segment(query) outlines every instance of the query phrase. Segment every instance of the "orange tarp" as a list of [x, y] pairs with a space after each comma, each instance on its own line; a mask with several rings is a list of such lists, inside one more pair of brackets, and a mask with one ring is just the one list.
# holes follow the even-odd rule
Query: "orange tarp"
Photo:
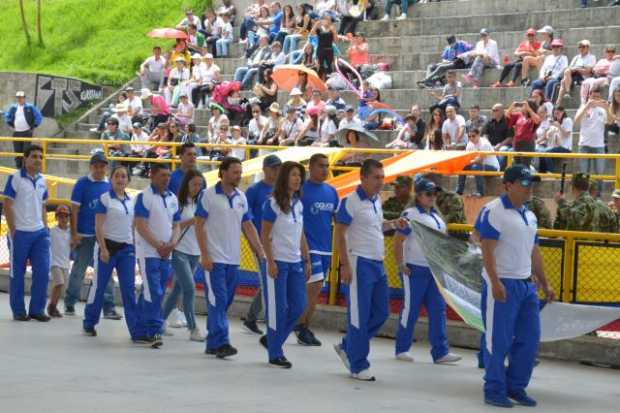
[[[451, 174], [460, 171], [473, 159], [477, 156], [477, 152], [453, 151], [437, 151], [419, 150], [412, 152], [407, 152], [382, 160], [384, 166], [385, 178], [385, 184], [390, 183], [395, 180], [397, 176], [402, 175], [410, 176], [420, 172], [432, 172], [442, 174]], [[354, 171], [338, 176], [328, 181], [331, 185], [335, 187], [340, 197], [342, 197], [351, 192], [359, 185], [359, 171]]]

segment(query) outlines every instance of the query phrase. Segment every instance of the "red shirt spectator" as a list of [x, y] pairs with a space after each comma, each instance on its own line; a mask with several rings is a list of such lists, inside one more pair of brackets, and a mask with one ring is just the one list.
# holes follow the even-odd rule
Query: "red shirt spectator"
[[535, 132], [539, 124], [535, 118], [528, 116], [522, 112], [512, 112], [509, 117], [509, 126], [514, 128], [513, 147], [516, 147], [518, 142], [534, 142], [536, 138]]

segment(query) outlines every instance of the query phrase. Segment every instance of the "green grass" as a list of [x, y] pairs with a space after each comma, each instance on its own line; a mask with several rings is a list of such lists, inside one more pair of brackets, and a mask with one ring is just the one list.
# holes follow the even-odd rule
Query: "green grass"
[[156, 27], [173, 27], [182, 19], [184, 7], [192, 7], [196, 14], [201, 13], [210, 0], [42, 0], [42, 26], [44, 47], [38, 46], [35, 28], [35, 0], [24, 0], [26, 16], [33, 45], [28, 48], [21, 24], [18, 0], [0, 0], [0, 71], [14, 71], [35, 72], [74, 77], [102, 84], [119, 85], [133, 77], [139, 65], [151, 52], [152, 46], [159, 44], [165, 50], [175, 44], [173, 40], [147, 38], [146, 33]]

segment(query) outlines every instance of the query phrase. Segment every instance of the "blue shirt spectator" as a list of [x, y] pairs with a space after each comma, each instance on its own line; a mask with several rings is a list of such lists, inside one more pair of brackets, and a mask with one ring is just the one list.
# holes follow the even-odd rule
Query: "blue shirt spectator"
[[330, 184], [306, 181], [303, 186], [301, 201], [303, 205], [304, 230], [311, 253], [317, 252], [324, 253], [331, 253], [332, 249], [332, 223], [338, 203], [338, 196], [336, 191]]
[[453, 61], [460, 55], [473, 49], [472, 45], [464, 41], [459, 40], [446, 47], [442, 53], [442, 59], [448, 61]]
[[95, 180], [91, 175], [79, 178], [74, 187], [72, 192], [71, 199], [72, 204], [79, 206], [77, 225], [77, 233], [82, 236], [95, 236], [95, 210], [100, 197], [104, 193], [108, 192], [111, 188], [109, 181], [107, 179], [101, 180]]

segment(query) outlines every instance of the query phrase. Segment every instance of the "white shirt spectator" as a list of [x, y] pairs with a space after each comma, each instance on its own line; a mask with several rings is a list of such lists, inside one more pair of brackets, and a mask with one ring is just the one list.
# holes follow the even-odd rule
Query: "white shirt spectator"
[[27, 121], [25, 115], [24, 109], [24, 105], [17, 105], [15, 114], [14, 123], [14, 130], [17, 132], [24, 132], [30, 130], [30, 126]]
[[262, 129], [267, 123], [268, 120], [266, 116], [260, 115], [257, 122], [257, 119], [253, 118], [249, 121], [248, 128], [249, 136], [255, 138], [253, 139], [258, 139], [261, 133]]
[[130, 244], [134, 243], [133, 231], [134, 211], [134, 200], [128, 194], [122, 199], [118, 198], [117, 194], [111, 190], [101, 195], [95, 211], [96, 214], [104, 214], [105, 218], [102, 227], [104, 238], [109, 239], [116, 242]]
[[[146, 219], [150, 230], [158, 241], [163, 242], [169, 242], [171, 238], [175, 215], [178, 209], [178, 201], [175, 195], [169, 191], [165, 191], [163, 194], [155, 193], [151, 184], [140, 193], [136, 199], [134, 213], [136, 218], [138, 217]], [[150, 244], [136, 231], [136, 256], [139, 258], [161, 258], [159, 254], [154, 247]]]
[[[244, 161], [246, 156], [246, 150], [242, 148], [233, 148], [230, 155], [242, 161]], [[227, 139], [226, 143], [228, 144], [241, 145], [245, 145], [248, 141], [241, 135], [236, 139], [231, 136], [231, 137]]]
[[179, 102], [177, 109], [176, 116], [180, 117], [186, 124], [194, 121], [194, 106], [192, 102], [188, 100], [188, 101], [185, 105], [183, 102]]
[[180, 26], [186, 29], [188, 28], [189, 24], [193, 24], [192, 23], [196, 26], [198, 30], [202, 30], [202, 25], [201, 21], [199, 17], [195, 15], [192, 15], [192, 17], [191, 21], [186, 17], [182, 19], [178, 26]]
[[498, 48], [497, 44], [495, 40], [489, 39], [485, 45], [483, 40], [478, 41], [475, 48], [475, 52], [479, 53], [483, 53], [489, 56], [495, 65], [499, 64], [500, 60]]
[[131, 99], [127, 99], [127, 105], [129, 109], [130, 109], [132, 114], [131, 116], [136, 116], [141, 114], [143, 110], [143, 105], [142, 100], [139, 96], [135, 96]]
[[166, 61], [164, 57], [160, 56], [157, 60], [155, 56], [151, 56], [144, 61], [142, 65], [148, 72], [153, 73], [162, 73], [164, 70]]
[[50, 240], [51, 262], [51, 266], [54, 266], [65, 269], [71, 269], [71, 264], [70, 256], [71, 250], [71, 232], [69, 226], [64, 230], [57, 226], [50, 229]]
[[[182, 237], [174, 249], [188, 255], [198, 256], [201, 254], [195, 232], [195, 225], [192, 225], [181, 232]], [[190, 199], [186, 205], [181, 210], [177, 212], [179, 223], [194, 218], [197, 207], [197, 203]]]
[[596, 63], [596, 58], [593, 54], [589, 53], [583, 57], [580, 53], [572, 58], [570, 65], [570, 68], [587, 68], [585, 67], [593, 68]]
[[607, 111], [600, 107], [594, 107], [587, 111], [581, 119], [580, 125], [581, 124], [579, 140], [578, 146], [586, 146], [596, 148], [600, 148], [605, 146], [604, 139], [604, 133], [605, 125], [607, 122]]
[[26, 169], [20, 169], [8, 177], [5, 187], [4, 196], [13, 200], [13, 212], [15, 229], [20, 231], [33, 232], [43, 229], [45, 227], [42, 216], [43, 209], [48, 197], [48, 193], [45, 180], [41, 174], [37, 174], [34, 178], [27, 175]]
[[271, 235], [272, 247], [273, 255], [275, 260], [290, 263], [299, 263], [301, 260], [301, 237], [303, 230], [303, 207], [302, 202], [298, 199], [294, 199], [291, 204], [291, 209], [288, 213], [284, 213], [277, 204], [272, 196], [264, 205], [262, 219], [273, 223]]
[[295, 139], [303, 128], [303, 122], [297, 116], [292, 121], [285, 119], [282, 125], [281, 129], [283, 133], [282, 140]]
[[548, 55], [545, 59], [543, 64], [539, 72], [539, 78], [544, 79], [545, 75], [550, 73], [552, 78], [558, 78], [563, 75], [564, 70], [568, 67], [568, 58], [564, 55], [560, 55], [556, 56], [552, 55]]
[[[478, 151], [487, 152], [485, 151], [493, 152], [494, 148], [488, 140], [488, 139], [484, 137], [480, 137], [477, 144], [475, 144], [471, 141], [468, 142], [466, 146], [466, 151]], [[499, 170], [500, 168], [498, 160], [495, 155], [488, 155], [486, 156], [481, 156], [483, 164], [495, 168], [495, 170]]]
[[574, 123], [572, 119], [567, 117], [561, 122], [561, 129], [566, 132], [567, 131], [569, 132], [566, 137], [561, 137], [561, 146], [571, 151], [572, 151], [573, 144], [572, 146], [573, 139], [572, 135], [573, 131]]
[[224, 22], [222, 21], [221, 27], [220, 38], [223, 39], [233, 40], [233, 28], [231, 23], [229, 22]]
[[[442, 126], [442, 134], [448, 134], [450, 138], [450, 144], [454, 145], [457, 144], [463, 144], [467, 143], [467, 134], [464, 130], [462, 138], [457, 141], [457, 137], [459, 128], [465, 128], [466, 122], [463, 116], [457, 114], [454, 120], [447, 118], [444, 122]], [[446, 141], [444, 144], [448, 144]]]
[[330, 10], [335, 10], [335, 6], [336, 4], [335, 0], [317, 0], [315, 4], [315, 10], [318, 15], [321, 16], [326, 12]]
[[[433, 229], [445, 233], [448, 231], [445, 223], [437, 211], [433, 207], [429, 212], [418, 206], [414, 206], [404, 210], [401, 216], [410, 221], [414, 221]], [[424, 266], [428, 267], [428, 263], [422, 249], [417, 241], [416, 237], [409, 225], [404, 229], [400, 229], [397, 231], [407, 236], [404, 243], [405, 263], [420, 266]]]
[[363, 129], [363, 124], [361, 120], [356, 116], [354, 116], [350, 122], [346, 117], [341, 120], [339, 124], [338, 130], [340, 130], [352, 128], [358, 128]]
[[121, 131], [129, 135], [132, 131], [132, 122], [131, 117], [130, 117], [126, 114], [125, 114], [121, 116], [116, 115], [115, 117], [118, 119], [119, 123], [118, 127], [120, 131]]
[[236, 188], [230, 197], [224, 192], [219, 181], [216, 185], [203, 191], [195, 215], [205, 219], [205, 224], [202, 230], [207, 232], [207, 248], [210, 258], [214, 263], [234, 265], [240, 265], [240, 249], [241, 227], [242, 223], [251, 220], [246, 195]]
[[169, 77], [172, 79], [178, 79], [179, 82], [190, 80], [191, 76], [190, 71], [188, 68], [183, 68], [180, 72], [177, 66], [170, 71]]
[[334, 121], [326, 117], [321, 125], [320, 132], [319, 141], [324, 144], [328, 144], [331, 138], [332, 140], [334, 135], [338, 130]]
[[[149, 140], [149, 135], [142, 129], [137, 133], [132, 133], [131, 137], [131, 141], [134, 142], [139, 141], [143, 141], [145, 142]], [[134, 144], [130, 145], [132, 152], [142, 153], [150, 148], [148, 145], [141, 144]]]

